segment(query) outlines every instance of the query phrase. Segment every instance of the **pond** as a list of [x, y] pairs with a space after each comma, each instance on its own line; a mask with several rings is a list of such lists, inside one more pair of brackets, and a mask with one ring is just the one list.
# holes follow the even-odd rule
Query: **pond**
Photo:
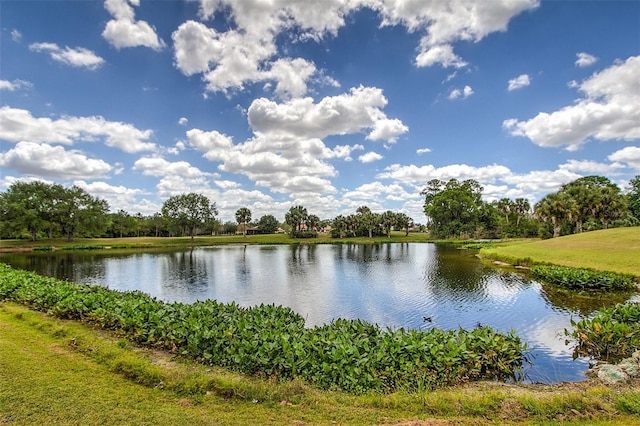
[[337, 318], [362, 319], [382, 327], [424, 329], [432, 328], [455, 329], [487, 325], [504, 332], [514, 330], [531, 348], [532, 365], [526, 368], [525, 381], [548, 383], [583, 380], [590, 362], [586, 359], [573, 360], [571, 346], [565, 343], [564, 329], [571, 327], [570, 320], [589, 315], [599, 308], [622, 300], [580, 299], [528, 279], [524, 274], [496, 269], [481, 262], [473, 250], [459, 250], [452, 246], [421, 243], [398, 243], [377, 245], [350, 245], [220, 246], [177, 250], [127, 251], [121, 252], [106, 250], [96, 251], [0, 254], [0, 261], [16, 267], [77, 282], [95, 284], [118, 290], [139, 290], [165, 301], [192, 302], [211, 298], [226, 303], [233, 301], [245, 307], [263, 303], [288, 306], [306, 318], [306, 326], [322, 325]]

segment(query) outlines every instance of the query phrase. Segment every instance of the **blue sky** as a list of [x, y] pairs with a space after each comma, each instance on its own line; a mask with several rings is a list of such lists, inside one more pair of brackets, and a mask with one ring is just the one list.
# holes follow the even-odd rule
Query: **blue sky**
[[533, 203], [571, 180], [591, 174], [605, 175], [623, 188], [640, 170], [640, 1], [546, 1], [304, 0], [96, 1], [0, 1], [0, 191], [18, 180], [41, 180], [80, 187], [109, 202], [112, 210], [155, 214], [169, 196], [190, 192], [203, 193], [218, 205], [221, 221], [233, 220], [236, 209], [249, 206], [255, 219], [273, 213], [280, 221], [291, 206], [301, 204], [322, 218], [354, 213], [358, 206], [367, 205], [374, 211], [403, 211], [419, 222], [425, 222], [420, 191], [430, 179], [476, 179], [485, 187], [484, 199], [527, 197]]

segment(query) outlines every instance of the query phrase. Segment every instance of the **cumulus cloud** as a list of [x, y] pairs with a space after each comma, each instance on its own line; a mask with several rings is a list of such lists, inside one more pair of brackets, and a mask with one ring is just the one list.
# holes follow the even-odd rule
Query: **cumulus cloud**
[[22, 142], [17, 143], [15, 147], [4, 153], [0, 153], [0, 166], [4, 169], [11, 169], [25, 175], [57, 179], [101, 178], [111, 170], [111, 166], [102, 160], [89, 158], [78, 150], [67, 150], [61, 146], [54, 146], [44, 143]]
[[185, 161], [170, 162], [160, 157], [142, 157], [134, 163], [133, 169], [141, 172], [145, 175], [152, 176], [179, 176], [187, 178], [198, 178], [206, 176], [215, 176], [215, 174], [204, 172]]
[[640, 147], [634, 146], [628, 146], [609, 155], [608, 160], [623, 163], [639, 172], [640, 172]]
[[331, 97], [326, 97], [316, 104], [312, 98], [295, 99], [281, 104], [264, 98], [254, 100], [248, 110], [249, 123], [256, 132], [273, 134], [287, 134], [310, 138], [323, 138], [330, 135], [342, 135], [371, 129], [367, 139], [374, 140], [382, 139], [393, 143], [399, 135], [407, 132], [408, 128], [396, 119], [388, 119], [381, 109], [387, 104], [387, 100], [379, 88], [361, 86], [356, 88], [352, 88], [349, 93]]
[[509, 80], [508, 85], [508, 91], [511, 91], [519, 89], [530, 85], [530, 76], [527, 74], [523, 74], [513, 79]]
[[22, 38], [22, 33], [16, 29], [13, 29], [10, 34], [13, 41], [16, 42], [20, 42]]
[[640, 56], [634, 56], [613, 65], [593, 75], [579, 84], [578, 89], [584, 96], [571, 105], [551, 113], [541, 112], [535, 117], [526, 121], [520, 121], [516, 119], [508, 119], [503, 122], [503, 128], [513, 135], [526, 137], [539, 146], [550, 147], [566, 146], [568, 150], [575, 150], [589, 138], [605, 141], [610, 140], [640, 140], [640, 86], [637, 79], [640, 74]]
[[[299, 98], [280, 103], [264, 98], [255, 99], [248, 109], [247, 117], [254, 136], [241, 143], [234, 143], [232, 138], [219, 132], [191, 129], [186, 133], [189, 146], [203, 153], [204, 157], [219, 164], [218, 169], [225, 172], [243, 174], [259, 186], [266, 187], [277, 193], [306, 194], [325, 194], [337, 191], [328, 178], [336, 176], [337, 171], [328, 161], [332, 159], [352, 160], [351, 155], [355, 150], [364, 150], [363, 144], [326, 146], [323, 137], [363, 133], [366, 140], [383, 140], [393, 144], [408, 129], [400, 120], [388, 118], [381, 109], [388, 103], [380, 89], [361, 86], [341, 95], [323, 98], [317, 103], [311, 98]], [[378, 154], [370, 153], [359, 157], [360, 161], [374, 161], [383, 157]]]
[[30, 82], [18, 79], [12, 81], [4, 80], [0, 80], [0, 90], [15, 91], [23, 89], [29, 89], [33, 87], [33, 86]]
[[419, 52], [416, 58], [416, 66], [430, 66], [438, 64], [444, 67], [454, 67], [459, 68], [465, 66], [466, 62], [453, 52], [453, 43], [460, 41], [469, 41], [478, 42], [491, 33], [499, 31], [503, 32], [507, 30], [508, 23], [514, 17], [525, 11], [534, 9], [539, 6], [539, 0], [532, 0], [508, 2], [499, 1], [460, 1], [456, 2], [442, 1], [428, 2], [424, 1], [380, 0], [373, 2], [383, 18], [383, 25], [403, 25], [411, 32], [417, 32], [424, 33], [420, 41]]
[[452, 90], [448, 97], [449, 99], [453, 100], [461, 98], [464, 99], [470, 96], [474, 93], [473, 89], [469, 86], [468, 85], [461, 89], [456, 89]]
[[227, 20], [227, 31], [213, 29], [202, 22], [186, 21], [173, 33], [175, 66], [186, 75], [202, 74], [208, 91], [229, 94], [234, 91], [241, 90], [248, 84], [267, 82], [266, 87], [272, 87], [271, 82], [275, 82], [275, 93], [283, 100], [305, 95], [311, 82], [323, 84], [338, 85], [334, 80], [324, 77], [313, 62], [300, 58], [277, 58], [276, 38], [286, 30], [295, 29], [295, 40], [319, 40], [328, 35], [337, 35], [339, 29], [345, 25], [345, 16], [366, 6], [379, 14], [382, 26], [402, 25], [410, 32], [418, 32], [422, 35], [415, 62], [420, 67], [436, 65], [461, 68], [468, 64], [453, 51], [453, 43], [460, 41], [480, 41], [489, 34], [498, 31], [506, 31], [509, 21], [523, 11], [535, 9], [539, 4], [539, 0], [528, 0], [513, 2], [425, 2], [397, 0], [354, 0], [347, 2], [336, 0], [326, 0], [319, 2], [301, 2], [297, 0], [283, 0], [278, 2], [217, 0], [200, 0], [200, 16], [205, 21], [219, 17]]
[[368, 152], [358, 157], [358, 160], [363, 163], [368, 163], [380, 160], [384, 157], [383, 156], [375, 152]]
[[22, 141], [40, 143], [54, 143], [71, 144], [82, 141], [95, 141], [99, 138], [104, 138], [105, 144], [128, 153], [155, 150], [157, 145], [147, 141], [154, 133], [150, 130], [139, 130], [131, 124], [107, 121], [102, 116], [80, 117], [65, 116], [58, 119], [53, 119], [46, 117], [34, 118], [29, 111], [5, 106], [0, 108], [0, 139], [13, 142]]
[[585, 67], [590, 66], [594, 64], [598, 61], [598, 58], [594, 56], [584, 52], [581, 52], [576, 54], [577, 58], [579, 58], [575, 61], [575, 65], [579, 67]]
[[133, 6], [140, 6], [140, 0], [105, 0], [104, 6], [114, 19], [108, 21], [102, 34], [103, 38], [118, 49], [138, 46], [147, 47], [156, 50], [160, 50], [165, 47], [163, 40], [158, 37], [154, 28], [144, 21], [136, 21]]
[[100, 57], [90, 50], [85, 48], [78, 47], [74, 48], [67, 47], [63, 48], [54, 43], [34, 43], [29, 46], [30, 50], [37, 52], [44, 52], [49, 53], [50, 57], [54, 60], [73, 67], [83, 67], [91, 70], [95, 70], [105, 63], [104, 59]]
[[178, 120], [178, 124], [185, 126], [188, 124], [188, 119], [184, 117], [182, 117]]
[[559, 169], [577, 173], [584, 173], [592, 175], [607, 175], [614, 174], [625, 167], [624, 165], [618, 162], [608, 163], [602, 163], [590, 160], [579, 160], [569, 159], [566, 163], [559, 166]]
[[137, 197], [146, 193], [142, 190], [133, 188], [128, 188], [121, 185], [115, 186], [102, 181], [98, 181], [89, 183], [84, 180], [76, 180], [72, 184], [81, 188], [90, 194], [99, 198], [107, 201], [111, 211], [117, 211], [121, 209], [130, 212], [140, 212], [144, 214], [159, 212], [161, 206], [157, 206], [155, 210], [149, 211], [145, 209], [136, 208], [137, 204]]
[[421, 149], [417, 149], [416, 152], [419, 156], [420, 155], [431, 152], [431, 149], [427, 148], [419, 148]]

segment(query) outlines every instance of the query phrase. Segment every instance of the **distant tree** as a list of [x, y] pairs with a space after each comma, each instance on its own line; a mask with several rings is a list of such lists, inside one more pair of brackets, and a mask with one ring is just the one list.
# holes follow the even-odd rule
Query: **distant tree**
[[556, 192], [546, 196], [535, 205], [534, 210], [534, 214], [543, 222], [551, 222], [553, 229], [553, 238], [557, 237], [561, 235], [563, 223], [568, 222], [572, 222], [574, 217], [578, 212], [578, 207], [574, 199], [566, 193], [562, 192]]
[[6, 192], [0, 193], [0, 208], [2, 232], [5, 235], [10, 235], [19, 236], [24, 230], [28, 233], [32, 241], [37, 240], [39, 233], [51, 228], [51, 220], [50, 211], [52, 207], [52, 186], [39, 181], [33, 182], [16, 182], [11, 185]]
[[91, 237], [102, 235], [108, 225], [107, 216], [109, 209], [108, 203], [104, 200], [92, 196], [82, 189], [76, 186], [66, 189], [59, 185], [53, 185], [54, 201], [54, 205], [52, 211], [52, 221], [57, 223], [61, 233], [71, 242], [76, 236]]
[[117, 236], [121, 238], [125, 236], [129, 236], [133, 230], [135, 225], [134, 222], [135, 219], [129, 215], [130, 214], [121, 208], [119, 211], [110, 215], [111, 221], [112, 235]]
[[235, 214], [236, 220], [241, 228], [242, 226], [243, 236], [247, 237], [246, 236], [246, 229], [247, 225], [251, 220], [251, 212], [248, 208], [244, 207], [239, 209], [238, 209]]
[[295, 232], [300, 231], [301, 225], [305, 223], [308, 217], [307, 209], [302, 206], [298, 205], [299, 206], [292, 206], [289, 210], [285, 215], [285, 223], [291, 226], [291, 231], [292, 235], [295, 235]]
[[313, 214], [311, 214], [307, 216], [306, 224], [309, 231], [310, 230], [317, 231], [320, 225], [320, 220], [318, 216]]
[[349, 223], [347, 219], [343, 215], [339, 215], [335, 217], [331, 224], [332, 228], [331, 233], [332, 233], [332, 237], [337, 238], [344, 238], [349, 228]]
[[629, 210], [632, 216], [633, 216], [638, 220], [640, 220], [640, 175], [636, 175], [633, 179], [630, 180], [628, 189], [627, 194]]
[[408, 236], [409, 232], [409, 230], [414, 224], [413, 219], [404, 213], [397, 213], [396, 216], [396, 225], [400, 230], [404, 229], [405, 231], [405, 236]]
[[607, 228], [610, 222], [620, 218], [627, 212], [627, 201], [621, 192], [619, 187], [607, 178], [602, 176], [587, 176], [576, 180], [562, 186], [559, 192], [567, 194], [574, 200], [576, 207], [573, 218], [575, 225], [575, 232], [579, 233], [583, 231], [583, 225], [589, 220], [592, 229]]
[[276, 218], [272, 215], [263, 215], [259, 220], [257, 226], [260, 233], [269, 234], [273, 234], [278, 230], [279, 224]]
[[238, 226], [234, 222], [230, 221], [226, 221], [222, 226], [222, 231], [226, 234], [235, 234], [237, 230]]
[[460, 183], [456, 178], [445, 182], [435, 179], [428, 182], [421, 194], [425, 196], [424, 210], [428, 220], [430, 230], [434, 236], [441, 238], [455, 237], [474, 234], [479, 223], [480, 215], [480, 209], [483, 204], [481, 197], [483, 188], [476, 180], [466, 180]]
[[369, 238], [373, 238], [374, 231], [380, 226], [380, 215], [372, 212], [368, 206], [361, 206], [356, 209], [357, 213], [356, 217], [358, 226], [364, 228], [367, 233]]
[[209, 225], [218, 213], [215, 202], [211, 202], [206, 196], [196, 193], [190, 193], [170, 197], [164, 202], [162, 208], [162, 215], [170, 222], [187, 231], [193, 241], [196, 229], [202, 228]]
[[390, 237], [392, 228], [397, 225], [397, 215], [392, 211], [388, 210], [380, 215], [380, 225], [388, 239]]

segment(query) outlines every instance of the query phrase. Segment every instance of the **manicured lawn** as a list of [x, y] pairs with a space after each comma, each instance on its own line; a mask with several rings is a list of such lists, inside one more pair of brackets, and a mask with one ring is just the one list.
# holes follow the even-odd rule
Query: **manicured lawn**
[[548, 263], [566, 266], [633, 274], [640, 277], [640, 226], [630, 228], [619, 228], [589, 232], [545, 240], [519, 241], [481, 250], [481, 255], [499, 259], [515, 264]]
[[637, 382], [609, 388], [595, 381], [551, 386], [480, 383], [435, 391], [407, 394], [353, 396], [338, 392], [322, 392], [298, 382], [272, 383], [214, 368], [182, 362], [163, 352], [140, 349], [116, 336], [80, 323], [62, 320], [9, 303], [0, 302], [0, 424], [33, 425], [56, 424], [98, 424], [159, 425], [192, 424], [238, 425], [242, 424], [291, 425], [339, 424], [348, 425], [392, 424], [409, 425], [512, 424], [559, 424], [625, 425], [636, 424], [640, 411], [640, 395], [637, 390]]

